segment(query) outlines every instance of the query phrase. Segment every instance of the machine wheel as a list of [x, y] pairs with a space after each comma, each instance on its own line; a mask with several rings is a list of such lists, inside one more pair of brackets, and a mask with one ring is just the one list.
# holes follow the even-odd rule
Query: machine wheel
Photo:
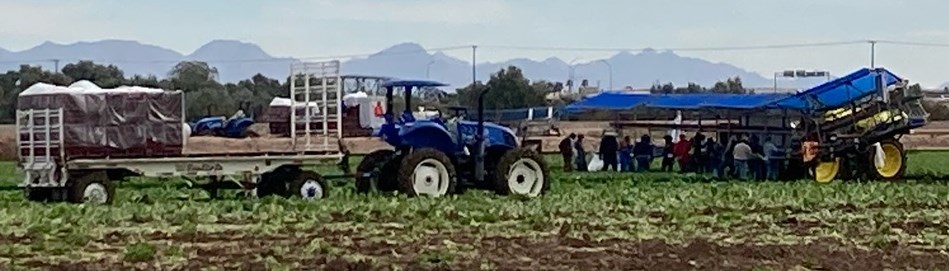
[[893, 180], [902, 178], [906, 169], [905, 157], [906, 158], [903, 146], [898, 140], [891, 139], [880, 142], [883, 153], [884, 165], [876, 165], [872, 155], [870, 156], [871, 162], [870, 161], [872, 175], [878, 179], [885, 180]]
[[448, 156], [437, 150], [430, 148], [421, 148], [413, 151], [402, 160], [399, 172], [399, 185], [401, 192], [411, 196], [416, 196], [423, 195], [437, 197], [448, 195], [454, 191], [457, 183], [455, 168]]
[[24, 190], [27, 200], [35, 202], [43, 202], [52, 201], [53, 189], [47, 188], [33, 187], [31, 188], [27, 188]]
[[297, 176], [290, 184], [289, 193], [290, 191], [292, 197], [299, 197], [305, 200], [317, 200], [322, 199], [328, 196], [328, 189], [321, 175], [311, 171], [302, 171]]
[[256, 194], [258, 198], [261, 198], [269, 196], [287, 196], [288, 193], [287, 182], [288, 177], [286, 173], [282, 172], [270, 172], [268, 173], [262, 174], [256, 188]]
[[68, 201], [76, 203], [112, 204], [115, 193], [114, 186], [104, 170], [81, 175], [77, 179], [71, 180], [68, 189]]
[[839, 157], [831, 161], [823, 162], [818, 162], [817, 166], [812, 166], [810, 172], [815, 181], [819, 183], [828, 183], [838, 178], [843, 164]]
[[[398, 189], [397, 177], [398, 171], [398, 160], [395, 159], [395, 151], [391, 150], [377, 150], [365, 156], [356, 169], [356, 189], [357, 193], [369, 193], [373, 188], [386, 192], [391, 192]], [[372, 177], [363, 177], [369, 173], [377, 174]]]
[[502, 156], [497, 166], [497, 174], [495, 174], [495, 184], [497, 193], [503, 195], [518, 195], [530, 197], [536, 197], [541, 195], [549, 189], [549, 172], [544, 158], [535, 151], [529, 149], [523, 148], [509, 151]]

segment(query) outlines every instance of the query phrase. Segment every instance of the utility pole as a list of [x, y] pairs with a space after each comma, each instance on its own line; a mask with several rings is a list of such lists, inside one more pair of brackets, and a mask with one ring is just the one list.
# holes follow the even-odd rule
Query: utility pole
[[472, 45], [472, 86], [473, 88], [476, 84], [476, 75], [477, 77], [476, 70], [476, 57], [477, 45]]
[[877, 42], [878, 41], [872, 40], [869, 41], [869, 42], [871, 46], [870, 55], [870, 66], [871, 68], [875, 68], [875, 46]]

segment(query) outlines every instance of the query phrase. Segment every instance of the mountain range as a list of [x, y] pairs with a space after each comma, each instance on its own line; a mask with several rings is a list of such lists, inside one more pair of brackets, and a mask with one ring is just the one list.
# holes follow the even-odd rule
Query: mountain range
[[[258, 73], [274, 78], [286, 78], [290, 64], [298, 60], [287, 57], [275, 57], [253, 43], [230, 40], [217, 40], [209, 42], [188, 55], [161, 47], [128, 40], [104, 40], [100, 41], [63, 44], [47, 42], [26, 50], [14, 52], [0, 48], [0, 70], [14, 70], [21, 64], [40, 65], [52, 70], [57, 61], [61, 65], [87, 59], [102, 64], [113, 64], [121, 68], [127, 76], [138, 74], [165, 77], [176, 63], [187, 60], [205, 61], [218, 69], [220, 81], [233, 82], [249, 78]], [[672, 83], [680, 87], [690, 82], [710, 87], [716, 82], [732, 77], [740, 77], [746, 87], [769, 88], [773, 83], [771, 78], [725, 63], [714, 63], [703, 59], [680, 56], [670, 51], [645, 50], [637, 53], [621, 52], [606, 59], [580, 62], [572, 66], [576, 86], [584, 79], [588, 79], [590, 85], [598, 85], [603, 89], [609, 88], [611, 70], [613, 78], [613, 89], [621, 89], [627, 86], [635, 88], [647, 88], [656, 83]], [[411, 79], [428, 78], [448, 83], [454, 87], [463, 87], [471, 83], [471, 65], [469, 60], [460, 59], [438, 52], [429, 52], [420, 45], [413, 43], [400, 43], [365, 57], [349, 59], [342, 63], [343, 74], [372, 75]], [[521, 68], [528, 79], [566, 82], [571, 72], [571, 65], [559, 58], [551, 57], [541, 61], [521, 58], [498, 62], [479, 62], [476, 69], [479, 80], [487, 80], [492, 73], [511, 65]], [[822, 80], [807, 80], [781, 81], [779, 87], [784, 88], [813, 86]]]

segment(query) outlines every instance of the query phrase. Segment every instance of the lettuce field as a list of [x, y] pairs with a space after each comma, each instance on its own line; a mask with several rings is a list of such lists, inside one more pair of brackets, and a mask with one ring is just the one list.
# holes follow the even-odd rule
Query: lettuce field
[[205, 191], [185, 188], [185, 181], [134, 180], [120, 185], [114, 206], [29, 203], [15, 187], [19, 177], [10, 163], [0, 165], [2, 184], [10, 188], [0, 193], [0, 269], [85, 270], [597, 270], [914, 270], [949, 269], [949, 182], [949, 153], [918, 152], [909, 154], [908, 180], [896, 182], [840, 182], [823, 185], [806, 181], [790, 182], [712, 181], [700, 176], [676, 174], [590, 173], [560, 174], [558, 161], [550, 159], [554, 175], [551, 192], [540, 199], [526, 200], [473, 190], [448, 198], [411, 198], [383, 195], [358, 195], [347, 181], [335, 181], [329, 198], [318, 203], [278, 198], [246, 199], [234, 192], [210, 201]]

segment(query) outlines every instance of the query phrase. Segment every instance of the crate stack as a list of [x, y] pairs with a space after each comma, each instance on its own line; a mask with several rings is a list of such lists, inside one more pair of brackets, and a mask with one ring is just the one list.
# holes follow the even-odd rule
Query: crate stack
[[[132, 158], [181, 156], [184, 146], [182, 112], [182, 92], [130, 86], [123, 86], [112, 89], [103, 89], [88, 81], [80, 81], [68, 86], [58, 86], [42, 83], [38, 83], [21, 92], [18, 97], [17, 110], [22, 111], [33, 109], [63, 109], [63, 139], [64, 153], [69, 159], [82, 158]], [[20, 132], [20, 140], [27, 140], [30, 136], [29, 132]], [[51, 135], [48, 140], [59, 141], [58, 135]], [[29, 123], [26, 119], [20, 123]], [[34, 122], [42, 121], [34, 118]]]

